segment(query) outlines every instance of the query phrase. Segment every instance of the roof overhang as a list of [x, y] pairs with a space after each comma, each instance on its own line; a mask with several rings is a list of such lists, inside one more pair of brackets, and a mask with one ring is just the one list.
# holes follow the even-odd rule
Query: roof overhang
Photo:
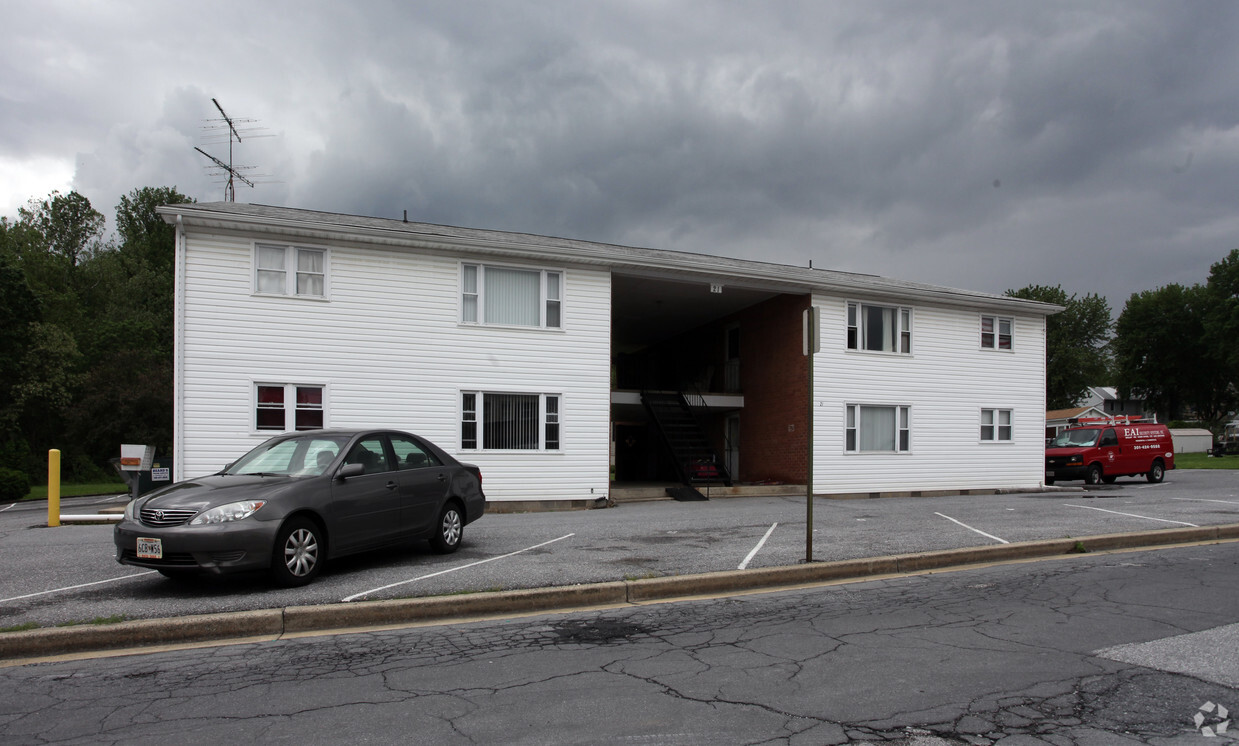
[[186, 228], [324, 242], [338, 241], [441, 253], [478, 255], [609, 268], [613, 273], [638, 277], [738, 287], [755, 291], [802, 294], [817, 293], [902, 302], [919, 302], [1047, 317], [1064, 309], [1060, 305], [869, 275], [673, 251], [631, 247], [526, 234], [446, 226], [241, 203], [220, 202], [166, 205], [156, 209], [168, 222], [175, 223], [179, 217]]

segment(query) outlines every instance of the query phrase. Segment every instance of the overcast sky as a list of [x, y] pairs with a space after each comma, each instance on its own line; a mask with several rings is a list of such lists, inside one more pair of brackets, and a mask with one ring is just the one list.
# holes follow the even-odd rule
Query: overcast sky
[[228, 160], [213, 97], [244, 131], [232, 157], [258, 185], [237, 187], [237, 201], [397, 218], [540, 234], [856, 271], [997, 293], [1035, 283], [1104, 294], [1117, 314], [1131, 293], [1167, 284], [1204, 282], [1210, 267], [1239, 243], [1239, 2], [928, 2], [681, 2], [677, 0], [484, 2], [85, 2], [42, 0], [0, 8], [0, 214], [13, 218], [26, 200], [76, 188], [111, 222], [120, 196], [140, 186], [173, 186], [202, 202], [223, 199], [224, 187], [194, 146]]

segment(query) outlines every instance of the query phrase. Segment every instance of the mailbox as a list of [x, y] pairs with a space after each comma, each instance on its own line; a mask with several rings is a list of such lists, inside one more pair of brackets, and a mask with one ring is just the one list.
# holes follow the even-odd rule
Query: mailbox
[[124, 471], [151, 471], [155, 450], [154, 446], [129, 444], [121, 444], [120, 468]]

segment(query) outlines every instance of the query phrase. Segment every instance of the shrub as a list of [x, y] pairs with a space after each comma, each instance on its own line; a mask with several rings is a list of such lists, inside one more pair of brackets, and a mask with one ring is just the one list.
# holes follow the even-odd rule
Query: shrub
[[30, 491], [30, 483], [26, 473], [12, 469], [0, 467], [0, 502], [14, 502], [24, 499]]

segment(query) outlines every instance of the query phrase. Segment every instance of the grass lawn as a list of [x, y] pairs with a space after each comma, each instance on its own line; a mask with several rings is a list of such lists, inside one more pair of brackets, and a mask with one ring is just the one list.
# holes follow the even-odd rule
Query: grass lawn
[[[60, 493], [61, 497], [70, 497], [92, 495], [105, 495], [128, 494], [129, 488], [121, 482], [103, 482], [99, 483], [84, 483], [80, 484], [62, 483]], [[47, 485], [34, 486], [24, 500], [47, 500]]]
[[1203, 453], [1186, 453], [1182, 454], [1176, 454], [1175, 459], [1176, 468], [1183, 469], [1239, 469], [1239, 455], [1229, 455], [1215, 458]]

